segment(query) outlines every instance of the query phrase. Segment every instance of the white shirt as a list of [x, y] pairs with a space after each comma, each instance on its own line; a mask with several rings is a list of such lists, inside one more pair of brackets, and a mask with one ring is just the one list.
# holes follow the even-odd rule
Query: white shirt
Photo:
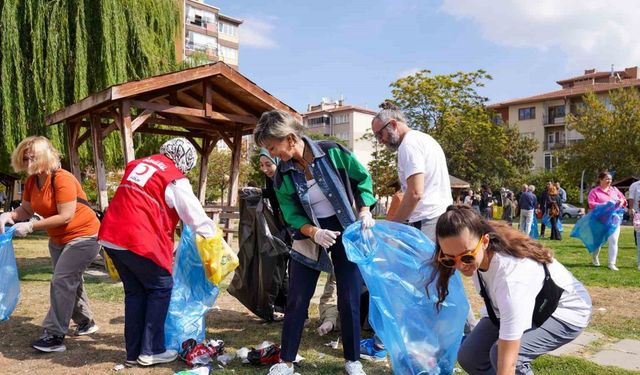
[[639, 180], [630, 185], [629, 192], [628, 190], [629, 196], [628, 198], [633, 200], [633, 206], [632, 208], [636, 211], [640, 210], [639, 209], [640, 191], [640, 180]]
[[420, 173], [424, 174], [424, 187], [423, 196], [409, 218], [409, 222], [436, 218], [445, 212], [447, 207], [453, 203], [449, 177], [445, 154], [437, 141], [427, 134], [412, 129], [404, 137], [398, 149], [398, 173], [401, 184], [402, 191], [407, 192], [407, 178]]
[[309, 199], [312, 211], [317, 218], [325, 218], [330, 217], [335, 215], [336, 213], [330, 201], [326, 197], [319, 186], [318, 186], [314, 178], [310, 180], [307, 180], [308, 192]]
[[[199, 200], [194, 194], [188, 178], [180, 178], [168, 184], [165, 190], [165, 202], [171, 208], [175, 208], [178, 215], [183, 222], [193, 228], [196, 233], [206, 238], [215, 236], [217, 229], [216, 225], [212, 219], [207, 216]], [[98, 241], [101, 245], [112, 249], [121, 250], [126, 250], [107, 241]]]
[[[493, 308], [496, 315], [500, 320], [499, 338], [503, 340], [516, 340], [521, 338], [524, 331], [532, 328], [532, 319], [536, 296], [542, 288], [544, 277], [543, 265], [529, 258], [517, 258], [499, 253], [494, 253], [488, 270], [480, 273]], [[561, 263], [555, 260], [547, 266], [550, 274], [555, 284], [564, 290], [557, 308], [552, 316], [566, 323], [579, 327], [586, 327], [590, 319], [591, 313], [591, 299], [585, 288]], [[480, 291], [477, 274], [473, 274], [473, 281], [477, 291]], [[487, 317], [486, 306], [482, 308], [481, 314]]]

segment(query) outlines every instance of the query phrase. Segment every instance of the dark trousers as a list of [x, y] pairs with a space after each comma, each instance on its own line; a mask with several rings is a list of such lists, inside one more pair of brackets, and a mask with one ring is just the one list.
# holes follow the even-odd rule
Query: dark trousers
[[553, 240], [562, 240], [562, 235], [560, 231], [558, 230], [557, 225], [558, 217], [550, 217], [551, 229], [551, 235], [550, 239]]
[[105, 248], [107, 254], [111, 257], [123, 283], [125, 294], [125, 342], [127, 355], [126, 360], [135, 361], [140, 354], [149, 355], [162, 353], [166, 350], [164, 339], [164, 326], [170, 301], [173, 284], [172, 275], [165, 269], [148, 259], [127, 250], [116, 250]]
[[[333, 246], [329, 250], [333, 263], [337, 285], [338, 308], [341, 324], [341, 333], [344, 350], [344, 359], [352, 361], [360, 360], [360, 299], [362, 278], [357, 265], [348, 260], [342, 242], [342, 235], [340, 235]], [[281, 359], [287, 362], [292, 362], [295, 358], [299, 348], [310, 301], [314, 293], [320, 272], [291, 259], [290, 264], [289, 286], [287, 306], [283, 325]], [[343, 230], [337, 218], [335, 216], [318, 220], [321, 228], [342, 232]]]

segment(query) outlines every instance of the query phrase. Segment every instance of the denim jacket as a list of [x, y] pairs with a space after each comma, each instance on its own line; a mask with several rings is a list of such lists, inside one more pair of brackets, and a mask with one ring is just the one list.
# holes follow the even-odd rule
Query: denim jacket
[[[344, 229], [357, 220], [357, 210], [365, 206], [373, 206], [376, 202], [372, 189], [372, 180], [367, 170], [361, 165], [350, 151], [335, 142], [325, 141], [317, 142], [303, 136], [303, 140], [310, 149], [314, 159], [309, 165], [310, 170], [317, 184], [336, 212], [336, 216]], [[319, 223], [312, 210], [310, 202], [305, 174], [294, 165], [293, 160], [280, 162], [274, 181], [274, 187], [285, 220], [291, 229], [293, 240], [305, 240], [309, 238], [300, 232], [300, 228], [307, 223], [319, 227]], [[297, 261], [311, 268], [322, 271], [331, 272], [332, 268], [326, 249], [320, 248], [317, 259], [312, 259], [296, 251], [292, 251], [291, 257]]]

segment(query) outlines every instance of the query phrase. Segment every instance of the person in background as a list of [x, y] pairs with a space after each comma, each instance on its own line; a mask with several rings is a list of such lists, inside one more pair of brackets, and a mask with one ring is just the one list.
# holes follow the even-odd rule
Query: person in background
[[513, 193], [509, 191], [509, 192], [506, 193], [503, 203], [503, 210], [502, 219], [508, 223], [509, 225], [513, 225], [513, 221], [515, 209], [515, 204], [514, 200]]
[[294, 374], [293, 362], [298, 351], [309, 306], [321, 271], [330, 272], [334, 269], [337, 283], [338, 302], [346, 372], [351, 375], [364, 375], [360, 360], [360, 300], [362, 277], [356, 264], [348, 260], [340, 237], [345, 228], [359, 219], [364, 231], [376, 224], [369, 209], [377, 202], [373, 195], [371, 176], [350, 151], [335, 142], [325, 141], [316, 142], [302, 135], [303, 125], [286, 112], [275, 110], [263, 113], [254, 132], [254, 139], [256, 144], [267, 149], [271, 155], [281, 159], [274, 181], [274, 188], [286, 221], [293, 230], [294, 240], [290, 265], [290, 287], [282, 334], [281, 362], [272, 366], [268, 373], [272, 375], [285, 375]]
[[558, 192], [558, 196], [560, 197], [561, 203], [566, 203], [567, 201], [567, 195], [566, 190], [562, 188], [559, 181], [558, 180], [555, 184], [555, 186]]
[[537, 205], [537, 198], [525, 183], [522, 187], [522, 192], [518, 204], [520, 209], [519, 228], [523, 233], [528, 236], [531, 230], [532, 225], [533, 221], [533, 215], [535, 215], [535, 209]]
[[[547, 212], [547, 204], [548, 200], [549, 190], [553, 185], [551, 181], [548, 181], [545, 186], [545, 189], [541, 192], [539, 201], [539, 207], [541, 214], [541, 219]], [[541, 222], [540, 237], [541, 239], [544, 238], [546, 227], [546, 226], [543, 221], [539, 221]]]
[[556, 186], [552, 184], [549, 188], [548, 193], [546, 205], [547, 211], [549, 218], [551, 226], [551, 233], [550, 240], [562, 240], [562, 236], [560, 231], [558, 229], [558, 221], [562, 216], [562, 204], [560, 195], [558, 193]]
[[173, 138], [163, 144], [159, 153], [129, 162], [119, 185], [103, 219], [98, 238], [100, 243], [112, 260], [122, 281], [125, 293], [125, 326], [126, 366], [142, 365], [147, 366], [170, 362], [177, 358], [177, 351], [165, 348], [164, 327], [173, 285], [172, 273], [175, 229], [179, 220], [193, 228], [194, 232], [206, 238], [214, 237], [218, 229], [215, 224], [206, 214], [198, 199], [194, 194], [189, 181], [185, 174], [196, 166], [197, 156], [194, 146], [185, 138]]
[[480, 205], [479, 207], [481, 215], [488, 220], [492, 220], [492, 215], [493, 195], [491, 190], [488, 185], [484, 184], [481, 187]]
[[[11, 163], [15, 172], [26, 172], [28, 176], [25, 182], [22, 198], [22, 203], [18, 208], [0, 215], [0, 233], [4, 233], [5, 224], [14, 224], [15, 235], [23, 237], [35, 230], [46, 230], [50, 238], [48, 246], [53, 265], [53, 274], [50, 285], [50, 308], [42, 324], [43, 332], [41, 337], [32, 342], [32, 347], [43, 352], [61, 352], [67, 350], [63, 340], [68, 333], [70, 320], [78, 324], [73, 334], [79, 336], [92, 334], [99, 329], [95, 322], [83, 284], [83, 273], [98, 254], [99, 246], [96, 238], [100, 224], [93, 210], [86, 204], [81, 204], [79, 200], [86, 202], [87, 197], [80, 184], [73, 174], [61, 168], [59, 154], [47, 138], [39, 136], [31, 136], [20, 142], [12, 154]], [[29, 221], [36, 212], [44, 219], [36, 221]], [[52, 187], [52, 177], [55, 176], [55, 183]]]
[[[611, 186], [612, 180], [611, 174], [606, 171], [599, 173], [597, 183], [599, 184], [589, 192], [588, 199], [589, 208], [594, 209], [597, 205], [604, 204], [612, 200], [616, 202], [619, 207], [626, 207], [626, 200], [623, 194], [615, 187]], [[608, 268], [613, 271], [618, 271], [616, 264], [618, 249], [618, 242], [620, 234], [620, 225], [617, 229], [608, 239]], [[592, 263], [595, 267], [600, 265], [599, 258], [600, 248], [592, 254]]]
[[[628, 208], [628, 213], [631, 220], [635, 222], [635, 216], [639, 213], [640, 193], [640, 180], [639, 180], [630, 185], [629, 191]], [[636, 230], [636, 226], [634, 223], [634, 235], [635, 243], [637, 250], [637, 266], [639, 272], [640, 270], [640, 231]]]
[[437, 308], [441, 307], [448, 293], [449, 280], [456, 270], [471, 278], [476, 289], [483, 297], [488, 315], [483, 318], [461, 344], [458, 354], [458, 363], [468, 374], [509, 374], [532, 375], [531, 363], [535, 358], [558, 348], [574, 340], [588, 325], [592, 309], [591, 299], [583, 284], [574, 277], [563, 265], [554, 258], [552, 250], [502, 222], [487, 221], [466, 206], [452, 207], [439, 218], [437, 226], [436, 256], [437, 262], [431, 279], [436, 281], [438, 297]]
[[463, 200], [463, 204], [468, 206], [471, 207], [473, 202], [474, 193], [472, 189], [469, 189]]

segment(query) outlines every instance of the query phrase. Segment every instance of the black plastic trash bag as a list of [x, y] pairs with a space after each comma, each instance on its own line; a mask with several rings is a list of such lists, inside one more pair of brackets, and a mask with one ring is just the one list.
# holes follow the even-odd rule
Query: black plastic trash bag
[[267, 321], [274, 320], [274, 310], [284, 311], [288, 286], [287, 266], [289, 255], [289, 249], [284, 240], [287, 235], [285, 230], [279, 231], [275, 223], [274, 215], [268, 205], [268, 201], [262, 198], [261, 188], [243, 188], [240, 193], [239, 249], [238, 255], [240, 264], [236, 270], [228, 290], [230, 294], [239, 300], [242, 304], [259, 317]]

